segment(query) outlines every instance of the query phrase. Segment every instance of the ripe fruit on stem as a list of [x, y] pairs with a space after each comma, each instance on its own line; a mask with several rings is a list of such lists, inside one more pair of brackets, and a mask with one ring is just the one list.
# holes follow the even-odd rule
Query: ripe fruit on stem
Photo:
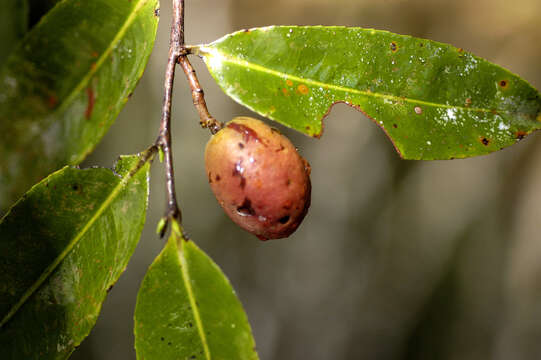
[[290, 141], [277, 130], [270, 127], [261, 121], [247, 117], [238, 117], [228, 123], [210, 139], [206, 146], [205, 157], [206, 170], [211, 188], [220, 204], [228, 216], [242, 228], [263, 240], [287, 237], [295, 231], [307, 213], [310, 203], [311, 186], [310, 181], [310, 167], [307, 161], [300, 156]]

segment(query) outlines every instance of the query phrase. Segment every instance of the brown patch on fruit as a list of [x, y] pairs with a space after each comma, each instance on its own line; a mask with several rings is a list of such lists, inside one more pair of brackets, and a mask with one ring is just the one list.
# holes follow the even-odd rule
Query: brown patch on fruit
[[255, 215], [255, 212], [251, 204], [251, 200], [247, 198], [245, 198], [243, 202], [240, 206], [237, 207], [237, 211], [239, 215], [244, 216], [251, 216]]
[[244, 169], [242, 166], [242, 162], [240, 161], [238, 161], [235, 165], [235, 167], [232, 172], [232, 176], [241, 178], [240, 179], [240, 185], [241, 189], [244, 189], [246, 185], [246, 180], [244, 176], [243, 177]]
[[291, 216], [288, 215], [284, 216], [279, 219], [278, 218], [278, 222], [282, 224], [286, 224], [290, 219], [290, 217]]
[[260, 140], [257, 133], [252, 129], [245, 125], [231, 122], [227, 124], [227, 127], [232, 129], [242, 134], [245, 142], [249, 142], [251, 140], [259, 141]]

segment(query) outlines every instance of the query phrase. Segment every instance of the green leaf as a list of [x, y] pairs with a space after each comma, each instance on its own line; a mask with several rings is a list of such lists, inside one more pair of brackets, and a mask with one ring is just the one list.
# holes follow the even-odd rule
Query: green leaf
[[126, 102], [142, 74], [153, 46], [158, 20], [154, 12], [158, 4], [157, 0], [112, 1], [108, 0], [66, 0], [59, 3], [31, 30], [0, 71], [0, 131], [2, 138], [0, 145], [0, 209], [3, 209], [44, 176], [66, 164], [77, 164], [92, 150], [109, 128]]
[[26, 193], [0, 222], [0, 345], [2, 359], [66, 359], [88, 334], [94, 325], [107, 292], [124, 270], [141, 234], [147, 206], [149, 165], [146, 158], [135, 156], [127, 156], [120, 159], [114, 172], [103, 168], [81, 169], [66, 167], [50, 175]]
[[182, 238], [178, 227], [173, 226], [173, 231], [166, 246], [150, 267], [142, 283], [137, 299], [135, 315], [135, 345], [138, 359], [153, 360], [184, 359], [231, 360], [258, 359], [249, 323], [241, 305], [227, 279], [216, 264], [193, 243]]
[[15, 46], [23, 37], [27, 30], [27, 4], [25, 0], [2, 0], [0, 7], [0, 66], [2, 65]]
[[228, 35], [211, 44], [192, 47], [192, 52], [202, 56], [214, 78], [226, 93], [239, 103], [262, 115], [309, 135], [320, 137], [323, 128], [322, 121], [334, 104], [343, 102], [363, 112], [385, 131], [402, 157], [408, 159], [440, 159], [461, 158], [485, 154], [513, 144], [534, 130], [541, 128], [541, 96], [538, 91], [519, 77], [500, 67], [460, 49], [441, 43], [369, 29], [338, 27], [322, 27], [272, 26], [241, 31]]

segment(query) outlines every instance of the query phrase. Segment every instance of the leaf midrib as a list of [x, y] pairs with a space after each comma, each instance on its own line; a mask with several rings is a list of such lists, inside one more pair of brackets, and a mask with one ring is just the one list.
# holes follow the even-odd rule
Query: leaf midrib
[[[0, 328], [12, 318], [21, 307], [45, 281], [57, 267], [66, 257], [91, 227], [105, 211], [117, 196], [124, 188], [131, 179], [136, 175], [138, 171], [144, 168], [138, 160], [130, 169], [117, 185], [113, 189], [109, 195], [85, 225], [73, 238], [66, 247], [43, 272], [40, 276], [25, 292], [18, 302], [14, 304], [8, 313], [4, 317], [0, 323]], [[65, 167], [53, 174], [59, 174], [70, 167]]]
[[91, 66], [90, 70], [64, 99], [52, 114], [60, 113], [64, 111], [66, 107], [70, 105], [73, 100], [82, 90], [88, 83], [93, 76], [100, 70], [102, 64], [104, 63], [118, 43], [132, 24], [137, 16], [140, 9], [150, 0], [140, 0], [125, 21], [109, 45], [95, 63], [95, 66]]
[[405, 102], [432, 107], [451, 109], [459, 109], [464, 111], [490, 113], [496, 111], [502, 113], [520, 113], [518, 112], [509, 110], [468, 107], [457, 105], [451, 105], [435, 103], [423, 100], [367, 91], [331, 84], [308, 78], [303, 78], [298, 76], [283, 72], [241, 59], [230, 54], [225, 53], [219, 50], [211, 44], [209, 45], [198, 45], [188, 48], [195, 54], [203, 57], [209, 68], [211, 68], [207, 57], [217, 56], [221, 58], [222, 62], [226, 62], [230, 64], [248, 68], [248, 69], [276, 76], [280, 78], [287, 79], [317, 87], [348, 93], [352, 93], [367, 97], [380, 98], [398, 102]]
[[182, 279], [187, 291], [190, 304], [196, 324], [204, 351], [206, 360], [211, 360], [210, 352], [206, 336], [204, 332], [203, 325], [199, 311], [199, 310], [191, 284], [190, 280], [190, 276], [188, 268], [188, 264], [185, 257], [186, 256], [184, 247], [186, 240], [182, 238], [180, 240], [180, 252], [177, 252], [181, 265]]

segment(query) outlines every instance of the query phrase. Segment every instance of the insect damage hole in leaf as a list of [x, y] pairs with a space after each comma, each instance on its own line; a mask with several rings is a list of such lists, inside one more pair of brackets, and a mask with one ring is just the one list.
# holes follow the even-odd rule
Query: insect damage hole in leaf
[[[232, 33], [212, 43], [190, 47], [192, 52], [202, 56], [211, 74], [224, 91], [237, 102], [260, 114], [311, 136], [320, 136], [323, 129], [322, 121], [334, 104], [343, 102], [361, 111], [385, 131], [403, 158], [410, 159], [440, 159], [461, 158], [486, 154], [516, 143], [516, 131], [528, 134], [541, 127], [541, 97], [538, 91], [521, 78], [498, 66], [451, 45], [372, 29], [316, 26], [271, 26]], [[477, 140], [482, 137], [490, 137], [490, 144], [486, 145]]]

